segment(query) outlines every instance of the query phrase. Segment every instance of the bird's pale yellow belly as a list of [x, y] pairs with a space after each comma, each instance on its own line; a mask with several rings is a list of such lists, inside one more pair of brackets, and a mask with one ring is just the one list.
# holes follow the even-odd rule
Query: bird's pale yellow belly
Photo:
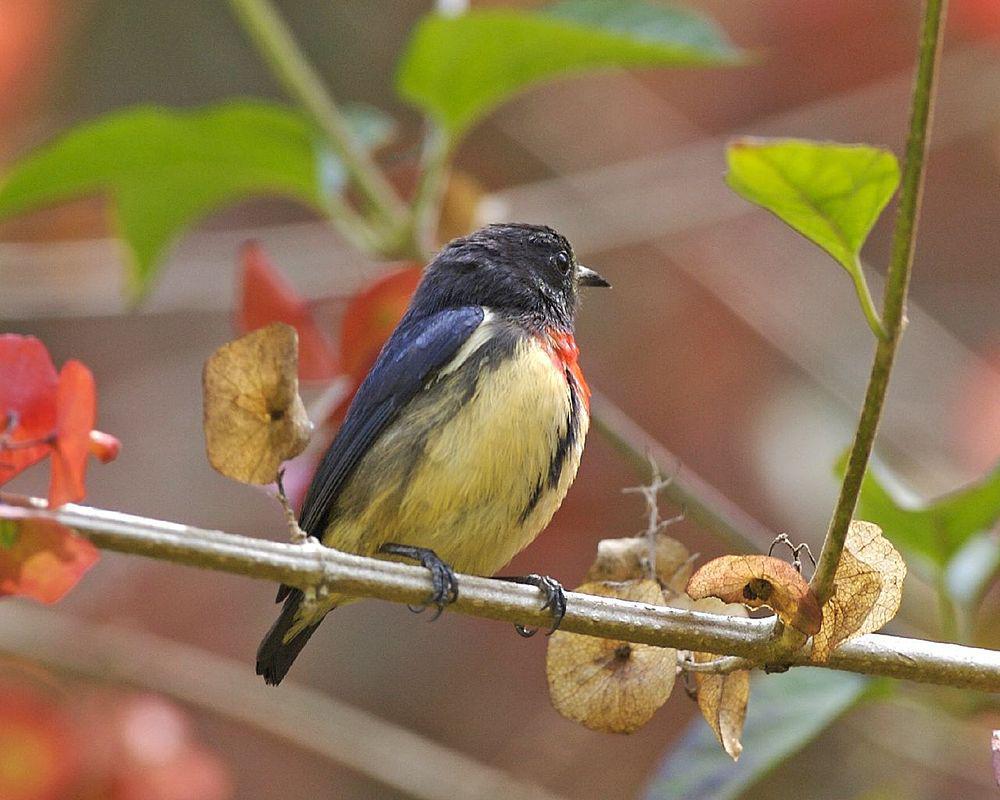
[[[384, 433], [361, 462], [342, 493], [323, 539], [325, 545], [371, 556], [387, 541], [431, 549], [460, 572], [489, 575], [501, 568], [538, 535], [558, 509], [577, 471], [589, 421], [585, 402], [573, 403], [566, 375], [535, 337], [522, 337], [511, 358], [478, 369], [479, 380], [471, 384], [459, 371], [441, 378], [440, 396], [460, 391], [463, 383], [472, 396], [462, 402], [454, 398], [447, 413], [440, 398], [413, 403]], [[561, 440], [565, 438], [574, 407], [579, 426], [553, 481], [549, 471]]]

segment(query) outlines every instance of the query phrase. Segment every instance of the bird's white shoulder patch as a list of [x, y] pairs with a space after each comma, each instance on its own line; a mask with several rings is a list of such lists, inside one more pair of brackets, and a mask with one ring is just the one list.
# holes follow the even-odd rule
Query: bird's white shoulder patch
[[483, 320], [462, 345], [451, 360], [438, 371], [437, 377], [443, 377], [459, 369], [465, 361], [493, 336], [497, 326], [497, 316], [489, 307], [482, 307], [484, 314]]

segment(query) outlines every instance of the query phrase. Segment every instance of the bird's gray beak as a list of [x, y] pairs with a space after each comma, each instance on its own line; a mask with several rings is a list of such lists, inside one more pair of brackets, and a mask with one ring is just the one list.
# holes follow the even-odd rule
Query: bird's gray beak
[[598, 273], [588, 267], [581, 265], [577, 265], [576, 272], [578, 285], [592, 287], [611, 287], [610, 283]]

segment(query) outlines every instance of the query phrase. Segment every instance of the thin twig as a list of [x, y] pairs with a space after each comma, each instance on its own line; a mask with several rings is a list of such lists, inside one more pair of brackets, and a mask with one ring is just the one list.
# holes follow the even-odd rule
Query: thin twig
[[727, 674], [737, 671], [754, 669], [757, 665], [751, 660], [735, 656], [723, 656], [709, 661], [698, 662], [686, 658], [678, 661], [678, 665], [684, 672], [719, 674]]
[[[229, 0], [231, 8], [283, 87], [311, 118], [336, 152], [354, 183], [380, 223], [383, 231], [398, 231], [404, 226], [407, 216], [405, 206], [364, 147], [358, 141], [344, 115], [298, 46], [290, 30], [269, 0]], [[359, 232], [368, 231], [368, 224], [339, 198], [333, 198], [335, 217], [340, 217], [345, 223], [342, 227], [356, 237]]]
[[408, 796], [428, 800], [488, 800], [499, 797], [521, 800], [560, 800], [554, 794], [401, 727], [310, 688], [286, 680], [278, 690], [264, 689], [249, 666], [194, 646], [165, 639], [146, 632], [93, 622], [23, 603], [6, 604], [0, 620], [0, 652], [39, 662], [92, 679], [122, 683], [157, 691], [257, 728], [365, 775]]
[[922, 27], [918, 65], [899, 205], [893, 239], [893, 245], [884, 294], [882, 318], [888, 337], [878, 342], [862, 409], [838, 499], [811, 584], [821, 604], [832, 595], [833, 581], [856, 505], [872, 449], [897, 348], [905, 324], [905, 303], [911, 268], [922, 189], [936, 67], [940, 49], [944, 0], [927, 0]]
[[294, 544], [303, 544], [307, 543], [309, 538], [299, 525], [297, 516], [289, 500], [284, 487], [284, 477], [285, 471], [282, 467], [278, 472], [276, 479], [276, 497], [282, 509], [287, 529], [289, 533], [289, 540]]
[[[41, 499], [0, 494], [0, 519], [48, 519], [74, 528], [101, 548], [283, 583], [303, 589], [326, 587], [343, 594], [419, 605], [433, 589], [427, 570], [414, 566], [353, 555], [317, 545], [290, 545], [70, 504], [49, 511]], [[758, 665], [776, 662], [772, 620], [721, 616], [570, 592], [561, 628], [569, 632], [687, 650], [745, 657]], [[824, 664], [813, 663], [807, 652], [777, 653], [788, 666], [808, 665], [1000, 693], [1000, 652], [871, 633], [839, 645]], [[449, 608], [460, 613], [536, 627], [552, 623], [539, 591], [533, 587], [459, 574], [460, 596]]]
[[659, 506], [659, 493], [668, 486], [674, 480], [672, 476], [664, 478], [657, 462], [650, 456], [649, 461], [651, 474], [650, 483], [622, 489], [624, 494], [641, 494], [647, 506], [647, 524], [645, 529], [639, 534], [645, 538], [647, 547], [646, 566], [647, 576], [654, 581], [657, 577], [657, 546], [659, 534], [666, 528], [684, 518], [683, 514], [661, 521]]

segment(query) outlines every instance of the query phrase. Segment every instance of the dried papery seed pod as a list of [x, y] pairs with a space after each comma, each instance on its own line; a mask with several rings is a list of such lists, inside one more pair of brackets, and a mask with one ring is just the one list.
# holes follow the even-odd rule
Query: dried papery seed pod
[[751, 608], [768, 607], [774, 610], [784, 623], [806, 635], [813, 635], [819, 631], [822, 623], [822, 613], [815, 595], [800, 574], [788, 563], [779, 559], [762, 555], [728, 555], [710, 561], [697, 570], [688, 582], [687, 593], [693, 598], [716, 597], [727, 602], [739, 602]]
[[[550, 696], [554, 707], [564, 716], [598, 732], [631, 733], [645, 724], [670, 695], [676, 676], [676, 650], [595, 637], [556, 630], [549, 641], [546, 665]], [[662, 604], [661, 588], [654, 580], [620, 582], [589, 582], [577, 588], [577, 592], [652, 604]]]
[[[647, 567], [651, 559], [649, 540], [644, 536], [604, 539], [598, 543], [597, 556], [586, 576], [586, 581], [622, 581], [649, 578], [649, 571]], [[661, 583], [676, 592], [683, 592], [694, 566], [688, 550], [682, 543], [663, 533], [657, 533], [655, 540], [655, 575]]]
[[[724, 749], [734, 760], [738, 760], [742, 747], [740, 740], [745, 720], [750, 688], [750, 673], [746, 669], [723, 674], [693, 672], [697, 702], [701, 712]], [[715, 597], [706, 597], [695, 601], [685, 594], [671, 599], [668, 604], [683, 609], [726, 616], [748, 617], [747, 607], [739, 603], [727, 603]], [[694, 651], [691, 656], [695, 662], [703, 663], [718, 659], [718, 655]]]
[[851, 522], [833, 583], [833, 593], [823, 608], [823, 623], [813, 640], [812, 656], [816, 661], [825, 662], [836, 645], [852, 637], [877, 631], [894, 617], [900, 605], [906, 569], [903, 559], [890, 542], [883, 537], [881, 528], [873, 523], [855, 520]]
[[309, 440], [312, 427], [298, 392], [297, 363], [297, 335], [293, 327], [282, 323], [274, 323], [222, 346], [207, 360], [203, 371], [204, 425], [208, 458], [213, 467], [222, 474], [244, 483], [265, 484], [275, 481], [280, 464], [302, 452]]

